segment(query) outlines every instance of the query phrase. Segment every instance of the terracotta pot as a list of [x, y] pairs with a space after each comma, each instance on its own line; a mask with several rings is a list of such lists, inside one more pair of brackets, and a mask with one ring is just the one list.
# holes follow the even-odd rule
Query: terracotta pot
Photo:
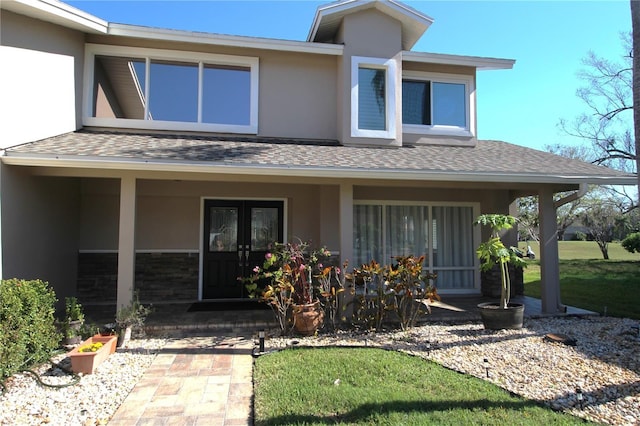
[[[116, 346], [116, 336], [104, 336], [96, 335], [84, 341], [77, 347], [68, 353], [68, 355], [71, 359], [72, 371], [76, 373], [92, 374], [99, 365], [111, 354], [115, 352]], [[87, 345], [90, 345], [99, 341], [103, 346], [95, 352], [79, 352], [80, 349]]]
[[314, 303], [302, 305], [293, 305], [294, 328], [298, 333], [306, 336], [315, 334], [318, 329], [322, 326], [324, 318], [324, 312], [321, 307], [319, 301], [314, 302]]

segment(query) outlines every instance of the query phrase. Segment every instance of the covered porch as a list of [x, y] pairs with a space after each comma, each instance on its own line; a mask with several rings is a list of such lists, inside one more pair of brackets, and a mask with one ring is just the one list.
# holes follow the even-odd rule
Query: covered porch
[[[562, 315], [567, 309], [560, 301], [555, 192], [577, 191], [583, 183], [627, 183], [629, 176], [581, 162], [494, 141], [480, 141], [473, 147], [418, 145], [389, 149], [342, 146], [334, 141], [310, 141], [137, 134], [83, 130], [8, 149], [2, 159], [3, 277], [43, 278], [53, 284], [59, 299], [80, 294], [82, 264], [88, 257], [99, 258], [102, 266], [86, 268], [102, 273], [92, 281], [101, 303], [126, 306], [138, 289], [143, 303], [173, 302], [186, 304], [208, 299], [206, 286], [217, 281], [213, 242], [219, 229], [210, 216], [209, 201], [277, 200], [283, 221], [277, 239], [288, 241], [299, 238], [327, 248], [337, 254], [339, 263], [349, 260], [351, 267], [368, 260], [371, 252], [383, 263], [395, 255], [427, 255], [427, 271], [439, 273], [438, 290], [446, 296], [463, 293], [477, 297], [482, 291], [475, 248], [484, 235], [470, 224], [478, 213], [510, 213], [518, 196], [538, 195], [540, 210], [542, 294], [541, 313]], [[228, 252], [227, 265], [242, 263], [244, 270], [251, 270], [252, 240], [239, 241]], [[229, 282], [238, 283], [236, 269], [224, 269]], [[516, 245], [516, 232], [504, 236], [506, 245]], [[519, 162], [496, 164], [496, 158], [519, 158]], [[408, 238], [393, 239], [402, 230]], [[369, 238], [364, 245], [357, 231]]]
[[[273, 330], [278, 328], [271, 310], [264, 307], [248, 309], [230, 310], [218, 309], [206, 311], [195, 311], [191, 309], [193, 303], [167, 303], [153, 306], [153, 311], [148, 318], [145, 327], [146, 332], [152, 334], [160, 334], [183, 330], [207, 332], [219, 332]], [[449, 323], [465, 323], [481, 321], [477, 305], [481, 303], [496, 300], [487, 296], [444, 296], [441, 302], [434, 302], [431, 306], [431, 313], [422, 317], [418, 324], [424, 324], [440, 322]], [[566, 312], [553, 314], [545, 314], [542, 309], [542, 304], [540, 299], [524, 296], [514, 296], [511, 301], [525, 304], [524, 318], [536, 318], [552, 316], [560, 317], [575, 316], [598, 316], [598, 313], [574, 307], [568, 306]], [[87, 318], [98, 324], [113, 322], [114, 305], [92, 305], [86, 307]]]

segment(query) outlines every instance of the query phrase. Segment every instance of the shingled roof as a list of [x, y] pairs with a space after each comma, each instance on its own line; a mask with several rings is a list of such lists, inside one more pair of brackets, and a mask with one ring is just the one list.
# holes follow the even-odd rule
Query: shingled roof
[[168, 170], [180, 170], [180, 166], [188, 166], [204, 172], [232, 172], [281, 174], [291, 176], [365, 177], [400, 179], [538, 183], [574, 183], [633, 184], [636, 176], [603, 167], [500, 141], [481, 140], [473, 147], [437, 145], [418, 145], [393, 148], [351, 147], [341, 146], [337, 141], [308, 141], [264, 138], [128, 133], [108, 131], [82, 130], [9, 148], [2, 159], [6, 164], [76, 167], [110, 168]]

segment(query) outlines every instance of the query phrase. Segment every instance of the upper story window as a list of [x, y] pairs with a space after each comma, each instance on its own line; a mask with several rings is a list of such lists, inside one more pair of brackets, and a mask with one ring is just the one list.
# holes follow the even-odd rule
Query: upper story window
[[358, 137], [395, 139], [396, 106], [395, 99], [396, 90], [395, 85], [397, 69], [395, 60], [391, 59], [352, 57], [351, 72], [351, 137]]
[[186, 130], [243, 133], [257, 133], [258, 101], [258, 59], [232, 56], [96, 45], [88, 45], [87, 50], [85, 113], [84, 122], [89, 125], [124, 127], [147, 129]]
[[453, 78], [449, 76], [407, 72], [403, 75], [402, 96], [403, 131], [407, 133], [432, 134], [459, 136], [472, 136], [474, 129], [472, 122], [472, 81], [471, 77], [467, 78]]

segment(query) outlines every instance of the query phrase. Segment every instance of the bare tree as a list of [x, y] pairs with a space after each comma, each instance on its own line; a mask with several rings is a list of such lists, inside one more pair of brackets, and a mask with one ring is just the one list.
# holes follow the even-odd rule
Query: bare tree
[[[583, 61], [584, 69], [577, 74], [586, 84], [575, 93], [586, 105], [587, 111], [571, 122], [560, 120], [560, 126], [568, 134], [590, 141], [593, 153], [591, 162], [634, 173], [637, 169], [637, 157], [636, 138], [631, 123], [633, 119], [633, 71], [632, 38], [631, 33], [621, 34], [624, 53], [618, 61], [611, 61], [590, 52]], [[638, 0], [631, 0], [632, 8], [639, 9]]]
[[612, 241], [619, 221], [622, 220], [622, 214], [615, 205], [597, 200], [587, 208], [583, 209], [580, 219], [598, 245], [605, 260], [609, 260], [608, 247], [608, 243]]
[[638, 204], [640, 207], [640, 0], [631, 0], [630, 5], [632, 25], [632, 52], [633, 60], [632, 64], [633, 72], [633, 109], [634, 129], [636, 161], [636, 170], [638, 182]]

